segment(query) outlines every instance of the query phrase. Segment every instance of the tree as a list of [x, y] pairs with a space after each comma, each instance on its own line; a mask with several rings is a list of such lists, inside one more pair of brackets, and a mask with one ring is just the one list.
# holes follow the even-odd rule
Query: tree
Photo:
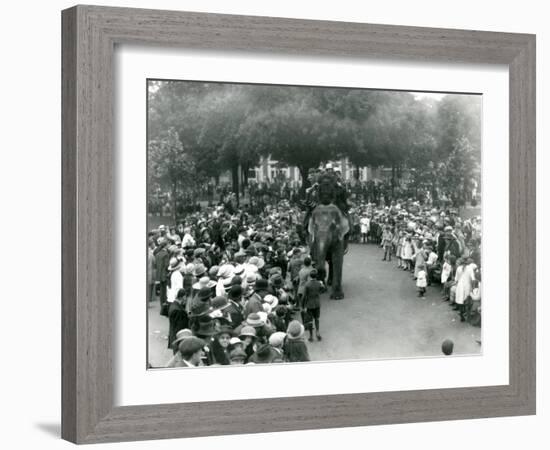
[[438, 176], [440, 180], [440, 189], [449, 194], [455, 206], [463, 206], [468, 198], [471, 191], [472, 181], [480, 182], [481, 144], [481, 96], [445, 96], [438, 105], [437, 114], [435, 119], [436, 129], [433, 133], [436, 137], [439, 168]]
[[257, 163], [259, 156], [251, 144], [246, 138], [247, 128], [246, 124], [249, 117], [253, 116], [253, 105], [250, 101], [249, 92], [240, 85], [229, 86], [222, 92], [218, 92], [209, 102], [205, 102], [201, 114], [201, 131], [196, 145], [199, 151], [210, 149], [216, 156], [212, 157], [211, 164], [219, 169], [231, 170], [233, 190], [239, 203], [240, 185], [239, 172], [242, 165], [249, 166]]
[[470, 195], [472, 188], [472, 180], [478, 178], [479, 174], [479, 167], [478, 152], [470, 142], [467, 137], [461, 137], [456, 141], [454, 146], [443, 167], [442, 188], [449, 193], [453, 204], [460, 207], [464, 206]]
[[[464, 187], [467, 183], [456, 176], [479, 178], [478, 161], [481, 142], [480, 127], [480, 99], [476, 96], [452, 95], [437, 101], [406, 92], [340, 88], [224, 84], [220, 83], [152, 81], [149, 87], [149, 140], [161, 143], [168, 130], [175, 130], [187, 157], [193, 164], [196, 184], [216, 177], [226, 169], [232, 173], [233, 191], [239, 196], [241, 182], [246, 184], [248, 169], [256, 165], [261, 157], [271, 157], [282, 165], [297, 166], [306, 187], [308, 170], [328, 161], [345, 157], [357, 169], [364, 166], [382, 166], [391, 168], [391, 193], [403, 171], [408, 170], [412, 189], [430, 189], [434, 196], [441, 189], [453, 189], [449, 181], [442, 181], [441, 174], [453, 167], [457, 170], [448, 179]], [[459, 167], [460, 151], [467, 151], [472, 158], [464, 163], [464, 167]]]
[[297, 167], [304, 183], [307, 183], [307, 175], [310, 168], [318, 167], [321, 163], [332, 159], [335, 155], [335, 142], [336, 132], [334, 120], [330, 115], [324, 114], [307, 103], [307, 97], [311, 92], [307, 92], [293, 100], [282, 104], [270, 111], [265, 111], [256, 118], [257, 127], [255, 135], [262, 135], [258, 138], [262, 143], [259, 147], [263, 154], [288, 165]]
[[209, 178], [219, 175], [220, 169], [216, 165], [217, 157], [216, 148], [199, 145], [200, 136], [203, 131], [204, 119], [208, 114], [218, 94], [224, 90], [223, 84], [215, 83], [164, 81], [158, 81], [152, 80], [149, 85], [149, 96], [148, 135], [150, 140], [154, 140], [165, 134], [170, 128], [176, 130], [180, 141], [186, 149], [188, 156], [194, 160], [196, 181], [200, 182], [202, 178]]
[[[170, 188], [172, 205], [172, 214], [175, 222], [176, 218], [178, 191], [183, 188], [193, 186], [195, 167], [193, 161], [185, 151], [177, 133], [174, 128], [170, 128], [165, 134], [160, 136], [156, 139], [149, 141], [148, 148], [148, 166], [149, 186], [153, 186], [157, 183]], [[147, 198], [151, 198], [150, 194]]]

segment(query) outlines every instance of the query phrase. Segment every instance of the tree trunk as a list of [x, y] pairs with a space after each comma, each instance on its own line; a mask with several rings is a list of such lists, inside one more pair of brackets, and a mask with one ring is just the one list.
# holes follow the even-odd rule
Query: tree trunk
[[391, 181], [391, 190], [392, 198], [394, 197], [395, 179], [396, 173], [396, 169], [395, 164], [392, 164]]
[[239, 205], [239, 195], [240, 197], [239, 188], [239, 166], [238, 164], [234, 164], [232, 168], [232, 178], [233, 192], [235, 193], [237, 206]]
[[172, 185], [171, 193], [172, 197], [172, 217], [174, 224], [176, 221], [176, 217], [177, 197], [177, 186], [176, 182], [173, 182]]
[[251, 164], [247, 163], [242, 166], [242, 182], [243, 188], [246, 187], [248, 187], [248, 173], [250, 165]]
[[248, 173], [250, 165], [250, 163], [248, 162], [242, 166], [242, 189], [243, 197], [248, 194], [248, 201], [246, 202], [250, 203], [250, 192], [248, 180]]

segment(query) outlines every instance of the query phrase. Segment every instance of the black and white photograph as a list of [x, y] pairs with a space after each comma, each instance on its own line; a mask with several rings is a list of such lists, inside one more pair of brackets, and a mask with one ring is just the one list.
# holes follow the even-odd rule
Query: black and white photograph
[[147, 79], [147, 283], [147, 367], [151, 369], [439, 357], [482, 354], [482, 178], [482, 94], [454, 93], [315, 86], [300, 86]]

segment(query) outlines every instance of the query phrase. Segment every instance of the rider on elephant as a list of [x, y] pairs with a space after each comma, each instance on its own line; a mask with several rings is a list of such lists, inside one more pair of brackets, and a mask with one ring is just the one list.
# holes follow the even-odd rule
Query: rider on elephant
[[[347, 190], [341, 180], [341, 171], [334, 171], [332, 164], [328, 163], [323, 171], [316, 169], [310, 169], [308, 176], [308, 181], [312, 184], [306, 191], [306, 198], [304, 202], [306, 208], [306, 212], [304, 220], [304, 227], [307, 231], [311, 213], [320, 202], [319, 193], [319, 188], [321, 180], [324, 184], [329, 184], [332, 188], [328, 194], [329, 198], [323, 201], [323, 203], [331, 203], [335, 204], [349, 221], [349, 205], [347, 199]], [[344, 241], [344, 251], [347, 252], [349, 234], [346, 234]]]
[[305, 208], [305, 213], [303, 223], [304, 230], [307, 232], [309, 220], [312, 212], [319, 202], [318, 195], [318, 189], [319, 185], [317, 181], [319, 177], [319, 169], [310, 168], [308, 174], [308, 182], [310, 183], [310, 187], [305, 190], [305, 199], [302, 204]]
[[347, 201], [348, 194], [347, 190], [341, 179], [341, 172], [338, 170], [334, 172], [336, 186], [335, 189], [335, 197], [334, 201], [335, 205], [339, 208], [346, 217], [348, 216], [349, 208], [348, 199]]

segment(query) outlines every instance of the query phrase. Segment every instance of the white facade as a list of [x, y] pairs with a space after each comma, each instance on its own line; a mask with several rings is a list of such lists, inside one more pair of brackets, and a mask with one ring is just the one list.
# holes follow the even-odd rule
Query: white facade
[[[301, 184], [301, 176], [297, 167], [291, 166], [281, 166], [277, 161], [270, 158], [262, 158], [259, 165], [249, 170], [248, 179], [259, 183], [272, 181], [276, 180], [279, 175], [292, 183]], [[343, 180], [350, 181], [354, 179], [354, 174], [355, 168], [348, 162], [347, 158], [339, 160], [331, 161], [333, 168], [341, 172]], [[361, 167], [359, 170], [359, 181], [366, 181], [374, 177], [373, 170], [369, 167]]]

